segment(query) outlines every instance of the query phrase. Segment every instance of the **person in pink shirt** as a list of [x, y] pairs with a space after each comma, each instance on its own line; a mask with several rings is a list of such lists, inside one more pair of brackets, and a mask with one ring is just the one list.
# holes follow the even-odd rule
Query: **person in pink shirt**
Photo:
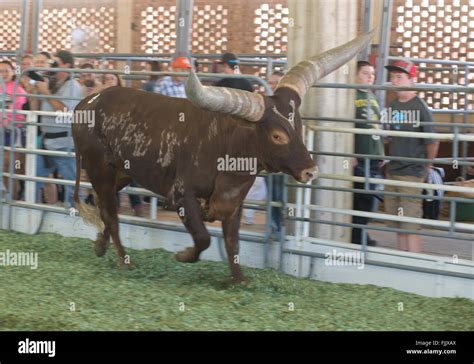
[[[15, 92], [14, 68], [11, 62], [3, 60], [0, 64], [0, 77], [4, 79], [0, 83], [0, 108], [21, 110], [27, 100], [25, 96], [17, 96], [13, 98], [14, 90]], [[6, 127], [4, 131], [4, 138], [3, 142], [5, 146], [10, 146], [11, 140], [11, 135], [13, 131], [11, 123], [13, 119], [13, 112], [4, 112], [2, 123]], [[15, 124], [15, 136], [14, 145], [18, 147], [24, 147], [25, 143], [25, 129], [23, 124]], [[15, 163], [15, 174], [24, 174], [24, 155], [16, 152], [14, 156], [15, 161], [19, 161], [20, 163]], [[4, 151], [4, 172], [8, 172], [10, 163], [10, 151]], [[15, 180], [13, 186], [14, 186], [13, 197], [15, 199], [19, 198], [20, 184], [18, 180]], [[16, 95], [26, 93], [21, 84], [17, 84]], [[25, 121], [25, 115], [15, 114], [15, 121]], [[8, 187], [8, 178], [4, 178], [4, 184]], [[4, 101], [5, 105], [1, 105]]]
[[[3, 79], [3, 82], [0, 82], [0, 93], [3, 93], [3, 84], [5, 84], [6, 92], [6, 109], [13, 109], [14, 106], [18, 110], [22, 110], [23, 105], [25, 104], [27, 100], [25, 96], [16, 96], [14, 104], [13, 103], [13, 96], [15, 85], [14, 74], [14, 68], [11, 62], [7, 61], [2, 61], [0, 64], [0, 75]], [[5, 118], [3, 121], [4, 126], [9, 125], [13, 117], [12, 113], [6, 113]], [[16, 94], [24, 94], [26, 93], [23, 87], [19, 84], [16, 89]], [[17, 121], [25, 121], [25, 115], [16, 114], [15, 119]], [[15, 126], [22, 126], [20, 123]], [[0, 100], [2, 100], [1, 96]]]

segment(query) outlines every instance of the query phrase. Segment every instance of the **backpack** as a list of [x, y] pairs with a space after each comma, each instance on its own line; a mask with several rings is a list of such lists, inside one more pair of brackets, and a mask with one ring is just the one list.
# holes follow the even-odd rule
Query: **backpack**
[[[438, 220], [439, 218], [441, 204], [441, 200], [429, 199], [423, 199], [423, 218], [430, 219]], [[443, 168], [433, 167], [430, 170], [426, 180], [426, 183], [443, 185], [444, 182], [445, 172]], [[423, 195], [427, 195], [443, 197], [444, 190], [429, 190], [423, 189]]]

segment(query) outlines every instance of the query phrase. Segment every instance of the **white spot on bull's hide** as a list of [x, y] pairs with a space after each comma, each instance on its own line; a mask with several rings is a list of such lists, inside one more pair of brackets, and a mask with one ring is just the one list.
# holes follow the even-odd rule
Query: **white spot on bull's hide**
[[161, 138], [159, 154], [158, 158], [156, 163], [162, 165], [160, 166], [166, 167], [172, 163], [174, 155], [174, 150], [175, 146], [179, 146], [180, 144], [178, 140], [178, 137], [176, 133], [171, 131], [166, 132], [165, 136], [165, 130], [161, 134]]
[[96, 100], [100, 95], [100, 93], [97, 94], [97, 95], [91, 98], [88, 102], [88, 104], [90, 104]]
[[172, 204], [174, 205], [176, 200], [176, 197], [180, 197], [184, 195], [184, 185], [183, 180], [179, 177], [177, 177], [173, 185], [172, 185], [168, 194], [168, 198], [170, 199]]
[[148, 128], [145, 123], [135, 123], [130, 112], [120, 114], [106, 115], [106, 113], [102, 113], [103, 120], [102, 125], [103, 134], [107, 137], [110, 136], [107, 141], [111, 144], [112, 149], [120, 155], [122, 154], [122, 148], [130, 145], [134, 147], [132, 154], [135, 157], [145, 156], [152, 141], [147, 132], [146, 132]]
[[295, 104], [294, 100], [290, 100], [289, 104], [292, 110], [289, 114], [288, 118], [281, 114], [276, 107], [277, 106], [273, 106], [272, 111], [277, 115], [284, 119], [290, 124], [293, 129], [295, 129], [294, 119], [295, 117]]
[[217, 120], [215, 117], [209, 127], [208, 138], [210, 140], [217, 135]]

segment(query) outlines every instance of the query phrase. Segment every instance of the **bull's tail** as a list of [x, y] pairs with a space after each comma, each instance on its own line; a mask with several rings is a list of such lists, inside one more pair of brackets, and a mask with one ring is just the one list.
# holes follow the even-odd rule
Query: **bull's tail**
[[99, 203], [99, 199], [93, 188], [92, 191], [94, 198], [94, 205], [85, 204], [81, 203], [79, 195], [80, 182], [81, 176], [81, 159], [79, 151], [76, 148], [76, 178], [74, 191], [73, 198], [80, 215], [87, 224], [93, 225], [97, 227], [101, 233], [105, 230], [105, 226], [100, 216]]

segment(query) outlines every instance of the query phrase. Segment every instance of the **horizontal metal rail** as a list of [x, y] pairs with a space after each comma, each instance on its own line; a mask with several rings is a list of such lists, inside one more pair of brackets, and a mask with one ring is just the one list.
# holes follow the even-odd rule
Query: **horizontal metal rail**
[[458, 61], [448, 60], [434, 59], [422, 58], [404, 57], [388, 56], [387, 58], [390, 60], [402, 60], [414, 62], [419, 63], [442, 64], [449, 65], [458, 65], [474, 67], [474, 62]]
[[[383, 220], [410, 223], [414, 223], [420, 225], [425, 225], [429, 226], [450, 228], [450, 221], [444, 221], [401, 216], [395, 215], [377, 213], [373, 212], [369, 212], [328, 207], [319, 205], [307, 204], [304, 208], [314, 211], [354, 216], [373, 218], [379, 220]], [[463, 230], [471, 232], [474, 232], [474, 224], [455, 222], [454, 226], [456, 230]], [[298, 208], [297, 204], [291, 203], [287, 203], [287, 207]], [[295, 217], [289, 217], [289, 219], [295, 220], [301, 218]]]
[[[455, 134], [441, 133], [412, 132], [398, 131], [386, 130], [382, 130], [371, 128], [372, 129], [352, 128], [341, 128], [337, 127], [323, 126], [307, 125], [306, 127], [311, 129], [315, 131], [322, 131], [343, 133], [360, 134], [370, 135], [389, 136], [401, 137], [410, 138], [433, 139], [442, 140], [455, 140]], [[474, 135], [464, 134], [457, 134], [457, 140], [462, 141], [467, 141], [474, 142]]]
[[[336, 122], [343, 122], [360, 124], [381, 125], [385, 125], [380, 121], [375, 121], [364, 119], [346, 118], [332, 117], [328, 117], [324, 116], [316, 117], [301, 116], [301, 118], [305, 124], [308, 123], [311, 125], [310, 122], [313, 121]], [[469, 124], [463, 123], [437, 122], [428, 122], [420, 121], [419, 123], [421, 126], [426, 125], [431, 125], [435, 127], [442, 127], [473, 128], [474, 130], [474, 123]], [[462, 114], [464, 110], [459, 110], [459, 114]], [[458, 111], [458, 110], [451, 110], [454, 111]]]
[[[364, 259], [364, 264], [405, 270], [438, 275], [440, 274], [439, 270], [422, 267], [418, 267], [413, 265], [385, 262], [378, 261], [371, 259]], [[315, 252], [310, 252], [292, 248], [283, 247], [282, 252], [286, 254], [291, 254], [303, 256], [307, 256], [313, 258], [327, 258], [326, 254]], [[443, 271], [443, 276], [449, 276], [453, 277], [460, 278], [474, 279], [474, 274], [470, 274], [466, 273], [449, 271]]]
[[461, 86], [434, 84], [426, 84], [418, 83], [411, 86], [395, 86], [388, 83], [383, 85], [352, 84], [334, 83], [319, 83], [312, 86], [312, 87], [319, 88], [347, 89], [379, 90], [400, 91], [429, 91], [452, 92], [457, 92], [474, 93], [474, 87], [468, 86]]

